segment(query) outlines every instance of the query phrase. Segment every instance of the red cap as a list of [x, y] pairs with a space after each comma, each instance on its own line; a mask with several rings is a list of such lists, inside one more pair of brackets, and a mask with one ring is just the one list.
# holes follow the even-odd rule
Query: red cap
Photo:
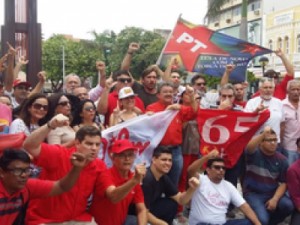
[[127, 150], [132, 150], [137, 151], [138, 149], [134, 146], [132, 142], [127, 139], [122, 139], [114, 141], [113, 145], [110, 147], [110, 151], [113, 153], [121, 153]]
[[22, 81], [21, 79], [16, 79], [15, 81], [14, 79], [13, 86], [14, 87], [15, 87], [19, 85], [24, 85], [28, 87], [31, 87], [31, 84], [30, 83], [26, 81]]

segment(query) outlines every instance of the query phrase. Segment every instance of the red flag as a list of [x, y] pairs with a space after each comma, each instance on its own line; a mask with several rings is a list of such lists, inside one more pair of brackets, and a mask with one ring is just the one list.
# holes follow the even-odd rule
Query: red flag
[[254, 57], [273, 52], [270, 50], [262, 47], [227, 35], [222, 33], [219, 33], [209, 29], [205, 26], [195, 25], [180, 18], [177, 23], [158, 60], [157, 64], [166, 65], [171, 57], [176, 56], [177, 60], [180, 64], [180, 67], [191, 72], [198, 72], [213, 76], [222, 76], [227, 64], [235, 64], [236, 66], [230, 76], [231, 79], [240, 81], [244, 81], [245, 77], [244, 76], [249, 61]]
[[10, 134], [0, 134], [0, 155], [2, 151], [7, 148], [22, 148], [24, 140], [25, 140], [26, 136], [22, 131], [22, 133]]
[[267, 110], [259, 114], [255, 113], [247, 113], [239, 111], [219, 110], [201, 109], [198, 117], [197, 117], [200, 135], [201, 136], [200, 143], [200, 154], [205, 155], [214, 149], [217, 149], [219, 152], [221, 157], [224, 158], [226, 167], [231, 168], [234, 166], [241, 155], [245, 147], [248, 143], [255, 133], [270, 116], [270, 112]]

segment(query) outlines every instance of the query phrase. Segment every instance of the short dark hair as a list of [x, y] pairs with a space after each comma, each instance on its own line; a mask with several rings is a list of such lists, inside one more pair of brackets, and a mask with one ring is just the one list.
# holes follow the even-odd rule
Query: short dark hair
[[173, 88], [174, 87], [173, 84], [172, 84], [168, 82], [163, 82], [159, 84], [158, 83], [157, 93], [160, 93], [162, 88], [166, 86], [166, 87], [170, 87]]
[[22, 149], [17, 149], [9, 148], [4, 150], [0, 158], [0, 168], [4, 169], [3, 170], [7, 169], [11, 162], [18, 160], [23, 162], [26, 163], [30, 164], [31, 161], [29, 155]]
[[115, 71], [114, 75], [116, 79], [120, 76], [122, 75], [126, 75], [130, 77], [131, 77], [129, 71], [125, 70], [117, 70], [119, 71]]
[[208, 159], [207, 163], [207, 167], [211, 168], [212, 164], [215, 162], [221, 162], [225, 163], [224, 159], [220, 157], [215, 157], [217, 158], [212, 158]]
[[191, 80], [191, 84], [194, 85], [195, 85], [196, 80], [200, 79], [200, 78], [204, 80], [206, 83], [206, 80], [204, 76], [205, 75], [197, 74], [193, 76]]
[[142, 72], [141, 77], [144, 78], [152, 72], [154, 71], [155, 72], [157, 77], [158, 77], [156, 66], [157, 65], [151, 65], [149, 66]]
[[280, 74], [281, 73], [274, 71], [276, 70], [271, 69], [269, 70], [268, 70], [265, 72], [263, 76], [265, 77], [274, 78], [278, 78]]
[[75, 139], [78, 140], [80, 141], [78, 142], [82, 142], [85, 138], [87, 136], [97, 136], [101, 137], [101, 133], [100, 129], [96, 128], [95, 126], [87, 125], [88, 126], [83, 126], [76, 132]]
[[164, 153], [168, 154], [172, 154], [171, 150], [167, 147], [165, 146], [158, 146], [158, 147], [154, 149], [153, 156], [155, 158], [161, 157], [159, 156]]

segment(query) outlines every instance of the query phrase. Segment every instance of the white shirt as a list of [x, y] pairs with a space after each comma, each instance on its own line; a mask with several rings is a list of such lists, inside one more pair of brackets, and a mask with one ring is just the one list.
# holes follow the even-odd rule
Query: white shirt
[[226, 223], [226, 214], [229, 204], [232, 203], [237, 207], [239, 207], [246, 202], [242, 197], [238, 191], [230, 182], [223, 180], [219, 184], [214, 183], [209, 179], [207, 175], [200, 175], [200, 185], [198, 189], [194, 193], [192, 198], [190, 215], [189, 218], [189, 225], [195, 225], [200, 222], [207, 223], [218, 224], [222, 224]]
[[264, 100], [259, 96], [249, 100], [246, 105], [244, 111], [247, 112], [254, 112], [256, 109], [261, 103], [263, 100], [263, 105], [269, 109], [270, 113], [270, 117], [260, 128], [256, 133], [257, 134], [258, 134], [263, 131], [263, 130], [265, 126], [269, 126], [276, 132], [278, 140], [279, 143], [280, 141], [280, 123], [284, 121], [284, 114], [283, 105], [281, 101], [282, 100], [276, 99], [278, 98], [273, 97], [269, 100]]

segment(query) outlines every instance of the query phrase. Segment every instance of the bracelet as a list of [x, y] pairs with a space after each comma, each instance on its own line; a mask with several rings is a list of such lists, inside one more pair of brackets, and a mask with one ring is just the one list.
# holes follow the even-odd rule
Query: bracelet
[[56, 129], [50, 126], [50, 122], [51, 121], [47, 122], [47, 128], [48, 128], [52, 130]]
[[132, 55], [135, 53], [127, 51], [127, 54]]

